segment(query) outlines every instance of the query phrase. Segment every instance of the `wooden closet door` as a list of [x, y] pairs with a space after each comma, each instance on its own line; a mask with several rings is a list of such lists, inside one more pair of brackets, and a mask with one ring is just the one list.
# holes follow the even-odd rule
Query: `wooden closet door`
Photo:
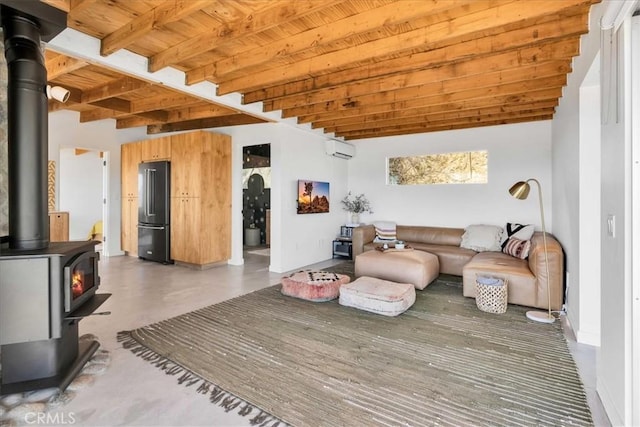
[[171, 257], [176, 261], [181, 261], [186, 263], [201, 264], [201, 239], [200, 198], [182, 197], [184, 198], [172, 198], [171, 244]]
[[138, 245], [138, 232], [137, 228], [138, 218], [138, 197], [128, 197], [126, 198], [122, 198], [121, 203], [121, 249], [131, 255], [137, 255]]
[[159, 138], [148, 140], [141, 143], [142, 146], [141, 151], [141, 161], [150, 161], [169, 160], [171, 157], [171, 137], [162, 137]]
[[201, 136], [202, 132], [193, 132], [195, 133], [176, 135], [171, 137], [171, 191], [172, 197], [200, 197], [201, 193]]
[[141, 143], [129, 143], [121, 146], [121, 197], [138, 197], [138, 166], [141, 161]]

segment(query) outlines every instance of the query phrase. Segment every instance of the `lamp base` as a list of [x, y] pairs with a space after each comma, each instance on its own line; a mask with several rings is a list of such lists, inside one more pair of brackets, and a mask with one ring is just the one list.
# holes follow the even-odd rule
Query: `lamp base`
[[526, 312], [526, 317], [531, 320], [542, 323], [554, 323], [555, 319], [555, 317], [546, 312], [540, 311], [530, 311]]

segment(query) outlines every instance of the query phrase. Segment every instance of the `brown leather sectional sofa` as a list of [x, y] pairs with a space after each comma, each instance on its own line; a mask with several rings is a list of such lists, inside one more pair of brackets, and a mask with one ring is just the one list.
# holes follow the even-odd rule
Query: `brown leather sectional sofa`
[[[531, 240], [531, 247], [528, 259], [522, 260], [500, 252], [477, 252], [459, 246], [465, 229], [438, 227], [397, 225], [396, 230], [397, 239], [402, 240], [416, 250], [426, 251], [434, 254], [438, 257], [440, 265], [440, 273], [463, 276], [463, 296], [476, 297], [475, 279], [477, 275], [492, 275], [507, 279], [509, 303], [544, 309], [548, 309], [547, 288], [547, 280], [549, 280], [552, 310], [560, 310], [563, 303], [563, 283], [564, 265], [563, 252], [560, 244], [551, 234], [547, 233], [547, 248], [549, 264], [549, 278], [546, 273], [542, 232], [536, 232]], [[375, 249], [380, 243], [374, 243], [375, 229], [373, 225], [366, 225], [353, 229], [352, 239], [353, 243], [352, 253], [354, 258], [362, 252]]]

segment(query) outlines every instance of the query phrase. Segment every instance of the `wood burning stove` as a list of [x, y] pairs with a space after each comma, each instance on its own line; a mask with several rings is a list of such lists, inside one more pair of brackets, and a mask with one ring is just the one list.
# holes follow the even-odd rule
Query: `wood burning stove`
[[92, 314], [111, 294], [96, 294], [100, 282], [98, 267], [99, 255], [95, 249], [97, 241], [63, 242], [50, 243], [48, 234], [47, 183], [48, 132], [46, 87], [47, 79], [43, 56], [40, 48], [41, 36], [47, 42], [66, 27], [66, 13], [43, 3], [18, 0], [0, 0], [0, 16], [3, 32], [8, 71], [7, 103], [9, 175], [9, 229], [8, 244], [0, 244], [0, 352], [2, 363], [0, 394], [5, 394], [52, 387], [64, 390], [99, 346], [96, 340], [78, 341], [78, 321]]
[[4, 394], [49, 387], [65, 388], [100, 345], [97, 341], [90, 341], [82, 348], [78, 342], [78, 322], [85, 317], [91, 315], [111, 294], [96, 294], [100, 281], [98, 270], [99, 253], [95, 251], [96, 241], [50, 243], [46, 249], [28, 251], [4, 249], [0, 251], [0, 336], [2, 366], [2, 382], [0, 386], [0, 393]]

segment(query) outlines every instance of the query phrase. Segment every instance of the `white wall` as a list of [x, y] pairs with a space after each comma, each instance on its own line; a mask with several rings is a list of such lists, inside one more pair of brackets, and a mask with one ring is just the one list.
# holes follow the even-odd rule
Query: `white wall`
[[58, 209], [69, 212], [69, 240], [86, 240], [93, 226], [97, 221], [102, 220], [102, 211], [103, 187], [102, 176], [103, 169], [100, 151], [89, 151], [77, 156], [74, 148], [61, 148], [59, 165], [57, 168], [59, 179], [57, 186], [60, 195]]
[[[231, 264], [242, 264], [242, 187], [241, 182], [242, 160], [242, 150], [243, 146], [270, 143], [271, 147], [271, 251], [270, 270], [276, 272], [284, 272], [332, 258], [332, 241], [339, 233], [339, 227], [344, 224], [346, 217], [340, 206], [339, 201], [347, 192], [347, 166], [349, 161], [327, 156], [324, 152], [324, 142], [326, 138], [298, 130], [282, 124], [261, 124], [256, 125], [211, 129], [210, 131], [232, 135], [233, 146], [232, 231], [232, 253]], [[300, 215], [296, 213], [297, 179], [306, 179], [330, 182], [330, 212], [325, 214], [314, 214]]]
[[[592, 6], [590, 17], [590, 32], [582, 36], [579, 57], [574, 58], [570, 75], [553, 122], [553, 205], [554, 229], [565, 246], [569, 282], [568, 317], [581, 339], [588, 338], [590, 329], [595, 328], [595, 323], [588, 319], [598, 312], [592, 309], [596, 302], [591, 296], [593, 282], [580, 274], [587, 274], [588, 268], [583, 263], [595, 261], [586, 253], [592, 250], [588, 239], [580, 240], [589, 232], [600, 238], [601, 257], [596, 262], [600, 262], [600, 346], [597, 356], [597, 391], [613, 425], [630, 425], [631, 403], [630, 330], [630, 299], [626, 296], [630, 288], [629, 218], [627, 205], [629, 191], [628, 130], [630, 119], [624, 95], [614, 100], [616, 88], [623, 94], [629, 93], [628, 82], [623, 78], [616, 82], [608, 66], [619, 69], [621, 76], [627, 74], [624, 54], [619, 59], [609, 50], [611, 39], [599, 29], [600, 18], [609, 1]], [[606, 48], [600, 53], [601, 63], [594, 65], [605, 70], [600, 79], [602, 116], [607, 117], [600, 130], [601, 169], [599, 222], [589, 230], [580, 229], [581, 220], [593, 221], [599, 212], [584, 212], [580, 209], [598, 209], [580, 198], [597, 197], [599, 193], [590, 191], [592, 183], [587, 170], [593, 163], [593, 156], [597, 156], [589, 126], [583, 127], [586, 120], [593, 120], [593, 111], [585, 108], [589, 98], [594, 99], [594, 95], [587, 90], [582, 90], [582, 102], [580, 89], [601, 47]], [[606, 219], [609, 214], [616, 216], [615, 237], [607, 235]], [[624, 28], [620, 35], [629, 34]]]
[[[106, 239], [104, 252], [109, 255], [115, 255], [122, 254], [120, 243], [121, 198], [120, 175], [120, 145], [123, 143], [146, 139], [146, 127], [121, 130], [116, 130], [115, 121], [110, 119], [85, 123], [79, 123], [79, 113], [70, 111], [59, 111], [49, 114], [49, 160], [54, 160], [58, 166], [60, 162], [59, 148], [83, 147], [99, 150], [106, 152], [108, 180], [107, 196], [109, 208], [108, 223], [104, 225]], [[59, 166], [56, 170], [56, 182], [59, 178]], [[60, 198], [58, 192], [56, 199]]]
[[[600, 293], [601, 275], [600, 260], [601, 256], [600, 243], [600, 226], [601, 222], [600, 207], [601, 158], [600, 93], [601, 88], [598, 81], [596, 85], [582, 86], [579, 92], [580, 113], [579, 173], [580, 190], [579, 197], [579, 260], [577, 276], [568, 280], [575, 284], [568, 289], [568, 305], [572, 305], [568, 315], [578, 342], [596, 346], [600, 346]], [[589, 74], [595, 73], [599, 79], [599, 56], [591, 66]], [[573, 306], [578, 306], [579, 310], [574, 310]]]
[[[631, 50], [632, 54], [631, 76], [631, 101], [632, 173], [632, 179], [631, 188], [633, 188], [631, 212], [632, 211], [631, 219], [632, 245], [630, 252], [631, 256], [635, 256], [635, 260], [640, 252], [640, 190], [640, 141], [640, 120], [637, 119], [640, 113], [640, 16], [634, 16], [632, 20]], [[632, 283], [631, 294], [627, 298], [631, 300], [631, 323], [629, 330], [631, 345], [631, 390], [629, 399], [632, 404], [631, 425], [640, 425], [640, 287], [640, 263], [630, 261], [632, 269]]]
[[[599, 301], [582, 307], [580, 303], [581, 275], [581, 248], [589, 252], [588, 240], [580, 241], [581, 231], [580, 227], [581, 213], [581, 204], [589, 203], [581, 198], [592, 196], [598, 198], [598, 193], [588, 193], [592, 190], [587, 187], [587, 182], [581, 183], [581, 172], [598, 162], [600, 157], [593, 158], [588, 151], [581, 150], [582, 145], [588, 143], [581, 140], [581, 135], [585, 138], [594, 137], [586, 132], [588, 126], [586, 113], [583, 109], [584, 119], [580, 118], [581, 108], [588, 108], [588, 100], [580, 101], [580, 88], [593, 64], [599, 49], [599, 33], [597, 29], [601, 10], [594, 7], [590, 17], [590, 28], [597, 28], [581, 38], [581, 55], [575, 58], [572, 65], [573, 71], [568, 77], [568, 84], [564, 89], [552, 123], [553, 147], [552, 165], [553, 169], [553, 213], [556, 235], [562, 242], [565, 253], [565, 260], [567, 295], [566, 305], [568, 318], [578, 338], [583, 342], [587, 335], [580, 328], [585, 327], [580, 320], [592, 313], [599, 316], [599, 312], [590, 311]], [[595, 239], [599, 239], [599, 228], [591, 222], [591, 234]], [[585, 284], [583, 296], [588, 294], [588, 288]], [[599, 63], [593, 66], [599, 69]], [[588, 117], [593, 120], [592, 113]]]
[[[504, 226], [506, 222], [533, 223], [540, 230], [541, 223], [537, 188], [534, 183], [528, 200], [517, 200], [510, 196], [508, 189], [517, 181], [535, 178], [542, 183], [547, 231], [553, 231], [551, 208], [551, 121], [529, 123], [486, 127], [480, 128], [354, 141], [358, 151], [355, 157], [349, 161], [349, 190], [355, 193], [365, 193], [371, 201], [374, 214], [360, 216], [362, 221], [389, 220], [406, 225], [426, 225], [464, 228], [468, 225], [481, 223]], [[386, 184], [386, 158], [390, 157], [432, 154], [476, 150], [488, 150], [488, 184], [424, 185], [395, 186]]]
[[[617, 63], [620, 76], [617, 85], [605, 86], [609, 78], [608, 67], [604, 68], [602, 79], [604, 88], [602, 108], [608, 113], [602, 126], [602, 190], [601, 213], [602, 217], [601, 236], [602, 261], [601, 308], [602, 335], [597, 370], [598, 391], [613, 425], [621, 424], [631, 425], [631, 407], [639, 401], [632, 401], [631, 386], [632, 370], [631, 363], [631, 270], [632, 264], [630, 244], [631, 228], [630, 202], [631, 134], [630, 130], [631, 118], [629, 105], [630, 97], [630, 74], [629, 70], [630, 50], [630, 26], [628, 21], [618, 32], [618, 60], [607, 59], [605, 63]], [[609, 216], [615, 216], [615, 235], [608, 234], [607, 220]], [[608, 52], [609, 46], [605, 42], [602, 57], [612, 58]], [[636, 253], [635, 262], [639, 259]]]

